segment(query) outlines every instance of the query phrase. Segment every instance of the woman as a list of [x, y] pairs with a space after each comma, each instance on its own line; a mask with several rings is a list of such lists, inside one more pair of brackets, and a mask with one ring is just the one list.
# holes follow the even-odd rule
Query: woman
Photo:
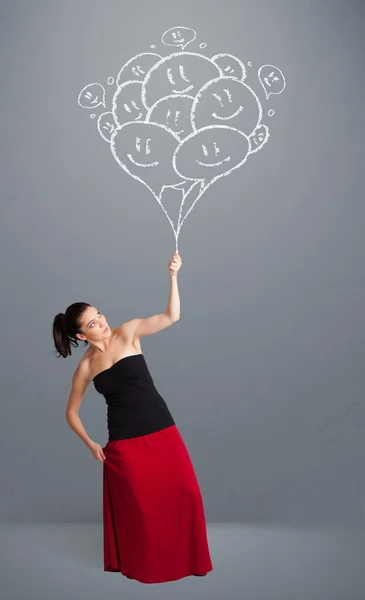
[[[208, 545], [203, 501], [190, 456], [173, 418], [164, 400], [155, 387], [141, 349], [140, 338], [157, 332], [175, 323], [180, 317], [180, 304], [177, 281], [177, 275], [182, 263], [177, 250], [169, 262], [170, 290], [166, 312], [143, 319], [136, 318], [110, 330], [106, 319], [98, 309], [87, 303], [75, 303], [68, 307], [65, 314], [60, 313], [54, 318], [53, 333], [56, 350], [65, 358], [71, 354], [71, 345], [78, 347], [78, 340], [84, 341], [88, 348], [75, 370], [66, 412], [66, 418], [70, 426], [84, 442], [95, 459], [103, 462], [103, 505], [104, 571], [117, 572], [143, 583], [159, 583], [177, 580], [190, 575], [202, 576], [213, 570]], [[92, 380], [97, 392], [103, 395], [107, 404], [108, 443], [103, 448], [88, 436], [78, 415], [79, 408], [87, 387]]]

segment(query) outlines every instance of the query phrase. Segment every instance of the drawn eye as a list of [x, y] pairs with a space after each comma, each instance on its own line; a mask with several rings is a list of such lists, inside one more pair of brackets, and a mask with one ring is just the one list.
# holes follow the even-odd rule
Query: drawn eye
[[175, 82], [172, 75], [172, 71], [171, 68], [168, 68], [167, 71], [167, 75], [169, 80], [172, 85], [175, 85]]
[[179, 70], [180, 70], [180, 74], [182, 78], [183, 79], [187, 82], [191, 83], [190, 82], [190, 81], [186, 76], [183, 65], [180, 65]]
[[212, 95], [217, 98], [222, 107], [224, 106], [224, 105], [220, 96], [218, 95], [220, 94], [214, 93]]
[[224, 89], [224, 90], [226, 93], [228, 97], [230, 103], [231, 101], [232, 103], [232, 97], [229, 90], [228, 89]]

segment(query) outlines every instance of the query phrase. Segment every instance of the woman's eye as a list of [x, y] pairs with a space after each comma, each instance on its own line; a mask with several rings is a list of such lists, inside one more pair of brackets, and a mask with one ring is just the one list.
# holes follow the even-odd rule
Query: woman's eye
[[[101, 313], [102, 312], [98, 311], [98, 315], [101, 315]], [[89, 326], [92, 327], [94, 326], [94, 323], [93, 323]]]

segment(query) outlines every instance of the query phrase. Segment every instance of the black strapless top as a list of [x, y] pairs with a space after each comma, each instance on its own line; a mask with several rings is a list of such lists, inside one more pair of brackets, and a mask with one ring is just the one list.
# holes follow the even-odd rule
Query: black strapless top
[[176, 424], [164, 400], [155, 387], [154, 383], [149, 371], [143, 354], [125, 356], [109, 368], [104, 370], [95, 376], [93, 380], [96, 391], [104, 396], [107, 404], [107, 423], [109, 435], [109, 441], [142, 436]]

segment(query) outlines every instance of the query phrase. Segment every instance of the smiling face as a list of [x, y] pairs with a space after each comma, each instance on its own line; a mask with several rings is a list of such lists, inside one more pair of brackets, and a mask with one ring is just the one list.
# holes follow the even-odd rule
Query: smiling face
[[171, 32], [172, 37], [172, 41], [174, 45], [183, 45], [185, 41], [185, 40], [180, 29], [174, 30], [176, 31]]
[[[161, 162], [157, 160], [151, 162], [149, 156], [151, 153], [151, 138], [146, 135], [137, 135], [135, 141], [135, 153], [128, 153], [127, 156], [130, 162], [139, 167], [157, 167]], [[155, 147], [153, 152], [156, 153]]]
[[99, 116], [97, 124], [99, 132], [103, 138], [109, 143], [112, 135], [116, 129], [116, 124], [112, 112], [105, 112]]
[[142, 100], [146, 108], [150, 108], [158, 99], [175, 94], [180, 95], [187, 94], [194, 97], [196, 93], [205, 82], [222, 74], [218, 66], [213, 63], [203, 55], [193, 54], [186, 52], [180, 52], [169, 56], [156, 63], [147, 75], [142, 87]]
[[231, 129], [225, 126], [208, 126], [190, 135], [185, 139], [181, 143], [175, 152], [173, 159], [174, 168], [184, 179], [194, 179], [210, 181], [228, 173], [242, 164], [246, 160], [250, 145], [247, 136], [236, 130]]
[[234, 77], [238, 79], [243, 81], [246, 76], [246, 70], [244, 64], [238, 59], [232, 55], [225, 53], [223, 54], [218, 54], [212, 57], [211, 60], [220, 67], [224, 75], [225, 76]]
[[179, 46], [183, 49], [196, 38], [196, 33], [192, 28], [181, 27], [177, 26], [170, 29], [165, 32], [160, 40], [166, 45], [171, 46]]
[[195, 98], [192, 108], [192, 116], [193, 126], [196, 130], [214, 123], [235, 128], [248, 135], [252, 133], [261, 118], [262, 110], [260, 103], [256, 95], [245, 83], [229, 77], [222, 77], [206, 83]]
[[194, 98], [186, 95], [172, 95], [156, 102], [147, 113], [146, 118], [146, 122], [156, 122], [166, 126], [182, 139], [192, 132], [192, 129], [190, 117], [192, 105]]
[[114, 94], [112, 112], [116, 123], [120, 126], [127, 122], [133, 121], [141, 121], [145, 118], [146, 110], [141, 101], [141, 91], [142, 83], [137, 81], [133, 81], [122, 84]]
[[125, 124], [112, 135], [111, 142], [111, 150], [115, 159], [122, 168], [133, 177], [145, 184], [158, 199], [163, 185], [174, 185], [181, 182], [181, 178], [175, 173], [172, 167], [172, 156], [179, 142], [178, 138], [164, 127], [154, 123], [145, 123], [132, 122]]
[[151, 67], [158, 62], [161, 58], [161, 56], [155, 53], [141, 53], [128, 61], [121, 69], [118, 74], [117, 79], [117, 86], [121, 86], [125, 82], [132, 80], [142, 81]]
[[86, 85], [83, 89], [79, 94], [78, 103], [82, 106], [86, 108], [95, 108], [101, 104], [105, 107], [105, 92], [104, 87], [97, 83]]
[[251, 148], [250, 149], [250, 153], [256, 152], [262, 148], [267, 142], [270, 136], [269, 128], [266, 125], [262, 124], [249, 136]]

